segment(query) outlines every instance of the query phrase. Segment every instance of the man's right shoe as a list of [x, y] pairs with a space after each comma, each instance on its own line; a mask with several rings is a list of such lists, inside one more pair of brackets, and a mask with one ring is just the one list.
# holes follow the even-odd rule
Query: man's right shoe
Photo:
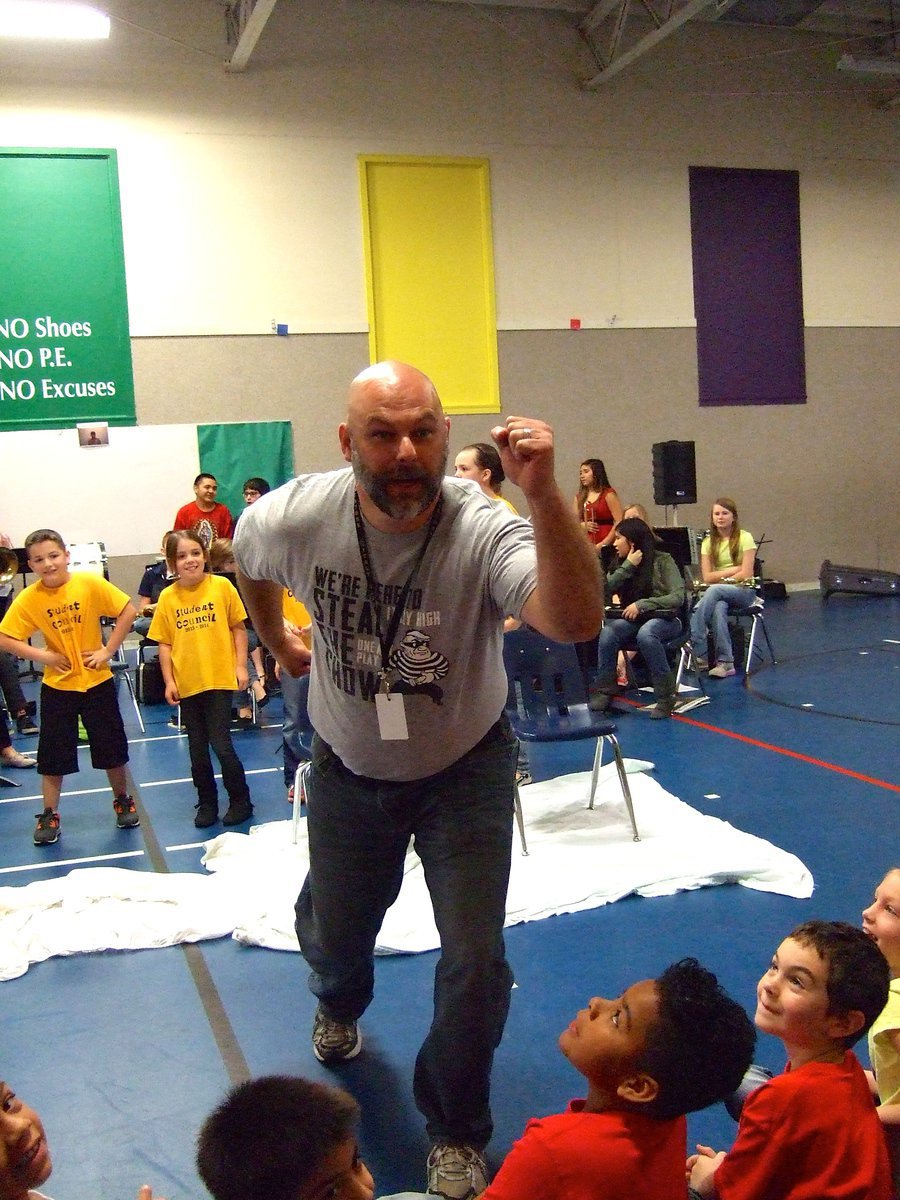
[[471, 1146], [452, 1144], [433, 1144], [427, 1162], [427, 1194], [443, 1197], [447, 1200], [475, 1200], [488, 1186], [487, 1165], [482, 1154]]
[[362, 1037], [356, 1021], [344, 1022], [333, 1019], [326, 1014], [320, 1003], [315, 1013], [312, 1040], [314, 1054], [319, 1061], [327, 1065], [353, 1059], [360, 1053], [362, 1046]]
[[41, 814], [37, 814], [37, 823], [33, 837], [34, 845], [49, 845], [55, 843], [60, 838], [60, 820], [58, 812], [46, 807]]
[[201, 829], [207, 828], [218, 822], [218, 811], [217, 804], [208, 802], [200, 802], [196, 807], [196, 814], [194, 820], [194, 826]]

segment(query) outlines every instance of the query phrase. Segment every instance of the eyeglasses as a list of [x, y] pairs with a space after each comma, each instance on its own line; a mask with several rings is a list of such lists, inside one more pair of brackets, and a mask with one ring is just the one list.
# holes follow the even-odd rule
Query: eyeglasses
[[245, 489], [243, 493], [244, 497], [254, 496], [258, 496], [261, 494], [258, 489]]

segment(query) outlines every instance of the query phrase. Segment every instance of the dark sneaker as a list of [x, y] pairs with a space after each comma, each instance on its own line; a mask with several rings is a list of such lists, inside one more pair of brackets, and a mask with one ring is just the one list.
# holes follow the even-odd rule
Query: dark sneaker
[[360, 1053], [362, 1046], [362, 1038], [356, 1021], [343, 1022], [330, 1018], [324, 1011], [320, 1003], [315, 1014], [312, 1041], [314, 1053], [317, 1059], [326, 1065], [350, 1060]]
[[59, 813], [46, 807], [41, 814], [37, 814], [37, 823], [33, 837], [34, 845], [49, 845], [58, 841], [61, 831]]
[[480, 1152], [467, 1145], [435, 1144], [430, 1151], [427, 1162], [427, 1194], [444, 1197], [448, 1200], [473, 1200], [487, 1188], [488, 1184], [486, 1161]]
[[254, 811], [252, 803], [247, 799], [231, 801], [223, 818], [223, 825], [230, 826], [240, 824], [250, 819]]
[[123, 829], [132, 828], [140, 825], [140, 820], [133, 799], [130, 795], [123, 795], [116, 798], [113, 805], [116, 816], [116, 823], [118, 828]]
[[35, 723], [31, 716], [26, 713], [20, 715], [15, 718], [18, 733], [25, 736], [35, 735], [39, 733], [39, 728]]
[[194, 820], [195, 827], [200, 828], [207, 828], [218, 822], [218, 811], [217, 804], [208, 802], [201, 802], [196, 807], [196, 814]]

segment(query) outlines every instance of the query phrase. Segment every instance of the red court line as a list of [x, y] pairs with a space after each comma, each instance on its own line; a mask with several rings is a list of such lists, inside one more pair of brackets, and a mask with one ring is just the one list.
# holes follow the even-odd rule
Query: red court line
[[696, 727], [722, 735], [755, 747], [793, 758], [864, 782], [896, 792], [900, 792], [900, 786], [813, 757], [734, 732], [704, 723], [690, 717], [673, 714], [675, 719], [692, 725]]

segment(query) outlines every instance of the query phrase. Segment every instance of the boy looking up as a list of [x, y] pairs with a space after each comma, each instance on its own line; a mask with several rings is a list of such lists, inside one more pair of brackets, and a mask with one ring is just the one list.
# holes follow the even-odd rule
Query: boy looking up
[[779, 946], [757, 989], [756, 1026], [782, 1040], [788, 1056], [786, 1071], [751, 1093], [744, 1103], [734, 1147], [726, 1155], [701, 1146], [688, 1161], [691, 1188], [702, 1197], [717, 1196], [722, 1200], [831, 1200], [890, 1200], [891, 1186], [884, 1139], [866, 1077], [850, 1047], [866, 1032], [886, 1003], [888, 992], [888, 965], [876, 945], [863, 931], [841, 922], [809, 921], [797, 927]]
[[[47, 528], [32, 532], [25, 541], [29, 570], [39, 578], [16, 596], [0, 625], [0, 648], [45, 666], [40, 696], [41, 724], [36, 767], [42, 778], [43, 812], [39, 814], [33, 840], [35, 845], [55, 844], [60, 835], [59, 802], [63, 776], [77, 772], [78, 718], [82, 720], [90, 742], [92, 766], [106, 771], [114, 796], [113, 805], [118, 828], [133, 828], [140, 823], [133, 799], [127, 792], [128, 747], [109, 662], [130, 630], [136, 612], [127, 595], [103, 577], [88, 571], [69, 572], [69, 554], [60, 534]], [[101, 617], [116, 618], [108, 640], [104, 646], [101, 628]], [[39, 631], [45, 646], [32, 646], [27, 640]]]
[[750, 1062], [756, 1037], [746, 1012], [721, 989], [714, 975], [691, 958], [669, 966], [657, 979], [635, 983], [615, 1000], [594, 997], [559, 1037], [559, 1048], [587, 1081], [587, 1098], [571, 1101], [565, 1113], [531, 1120], [481, 1198], [486, 1200], [685, 1200], [683, 1148], [686, 1142], [685, 1114], [719, 1101], [736, 1088]]
[[[291, 1076], [266, 1076], [237, 1085], [205, 1121], [198, 1136], [197, 1167], [202, 1180], [215, 1200], [373, 1200], [375, 1189], [372, 1176], [359, 1156], [356, 1134], [360, 1106], [345, 1090]], [[422, 1194], [405, 1193], [383, 1200], [397, 1200]]]

